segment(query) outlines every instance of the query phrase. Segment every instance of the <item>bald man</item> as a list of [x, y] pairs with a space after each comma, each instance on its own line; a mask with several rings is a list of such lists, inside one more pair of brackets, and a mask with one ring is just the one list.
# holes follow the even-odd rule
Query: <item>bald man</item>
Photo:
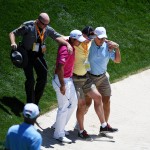
[[[71, 52], [72, 52], [72, 48], [70, 44], [57, 32], [50, 26], [49, 27], [50, 19], [47, 13], [41, 13], [36, 20], [33, 20], [25, 22], [18, 28], [12, 31], [9, 35], [12, 49], [15, 50], [17, 49], [17, 46], [15, 38], [18, 36], [22, 36], [22, 40], [20, 45], [27, 53], [28, 58], [28, 62], [26, 66], [23, 66], [24, 73], [26, 78], [25, 85], [26, 97], [26, 102], [29, 103], [34, 103], [38, 105], [39, 105], [40, 98], [42, 97], [47, 80], [47, 65], [44, 56], [46, 49], [45, 41], [47, 37], [51, 37], [54, 40], [60, 44], [67, 46], [67, 49]], [[36, 80], [35, 84], [34, 73], [34, 69], [37, 76]]]

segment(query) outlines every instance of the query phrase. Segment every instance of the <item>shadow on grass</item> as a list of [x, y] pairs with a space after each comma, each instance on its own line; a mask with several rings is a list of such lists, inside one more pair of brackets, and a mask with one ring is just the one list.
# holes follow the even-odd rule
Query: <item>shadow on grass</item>
[[[20, 101], [20, 100], [15, 97], [2, 97], [4, 98], [0, 99], [0, 109], [2, 109], [2, 110], [10, 115], [11, 115], [11, 112], [15, 114], [16, 116], [21, 117], [21, 114], [19, 113], [22, 113], [24, 107], [24, 103]], [[11, 108], [10, 109], [10, 112], [9, 109], [7, 107]]]
[[0, 150], [4, 150], [4, 142], [1, 142], [0, 140]]

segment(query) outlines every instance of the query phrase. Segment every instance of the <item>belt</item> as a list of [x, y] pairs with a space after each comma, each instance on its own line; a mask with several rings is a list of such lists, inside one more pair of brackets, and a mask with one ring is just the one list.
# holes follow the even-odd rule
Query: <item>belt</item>
[[83, 75], [83, 76], [75, 74], [74, 72], [73, 75], [74, 76], [78, 78], [86, 78], [87, 76], [87, 74]]
[[99, 75], [95, 75], [90, 73], [90, 72], [87, 73], [95, 77], [99, 77], [103, 75], [104, 74], [106, 73], [104, 73]]

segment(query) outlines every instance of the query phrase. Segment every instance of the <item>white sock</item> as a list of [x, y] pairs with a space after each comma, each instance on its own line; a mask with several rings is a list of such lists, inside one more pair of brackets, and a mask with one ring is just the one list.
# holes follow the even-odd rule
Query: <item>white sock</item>
[[107, 125], [107, 123], [105, 122], [101, 124], [102, 128], [105, 128]]
[[80, 130], [80, 134], [81, 133], [85, 130]]

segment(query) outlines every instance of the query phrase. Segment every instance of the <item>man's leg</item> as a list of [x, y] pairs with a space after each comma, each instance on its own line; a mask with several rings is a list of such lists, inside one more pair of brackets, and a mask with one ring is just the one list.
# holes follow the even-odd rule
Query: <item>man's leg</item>
[[103, 107], [102, 98], [100, 94], [97, 89], [93, 89], [87, 93], [94, 101], [94, 105], [95, 111], [100, 121], [101, 126], [100, 127], [100, 133], [113, 132], [115, 132], [115, 129], [117, 132], [117, 129], [112, 128], [105, 120], [104, 112]]
[[113, 128], [108, 124], [110, 113], [110, 100], [111, 92], [111, 88], [109, 80], [109, 78], [105, 75], [101, 83], [99, 84], [98, 89], [99, 91], [102, 95], [103, 107], [104, 111], [105, 119], [108, 125], [111, 130], [111, 132], [115, 132], [119, 130], [117, 128]]
[[102, 100], [103, 104], [104, 114], [106, 122], [108, 122], [109, 117], [110, 113], [110, 96], [102, 96]]
[[[67, 95], [63, 95], [61, 94], [59, 86], [60, 86], [59, 80], [58, 77], [54, 79], [53, 78], [52, 85], [53, 83], [53, 87], [56, 92], [57, 99], [58, 103], [58, 107], [55, 126], [54, 136], [52, 136], [56, 139], [61, 141], [62, 142], [69, 143], [73, 142], [71, 140], [65, 137], [65, 127], [68, 113], [69, 109], [70, 103], [68, 99], [71, 96]], [[68, 85], [67, 82], [65, 84], [67, 90]]]
[[37, 104], [38, 106], [41, 97], [42, 97], [44, 90], [47, 80], [47, 65], [43, 57], [39, 58], [36, 60], [34, 67], [37, 75], [37, 77], [35, 89], [35, 104]]
[[34, 103], [35, 101], [34, 86], [35, 83], [33, 69], [33, 62], [29, 59], [31, 59], [29, 56], [28, 65], [24, 68], [23, 68], [26, 79], [25, 84], [26, 98], [26, 102], [29, 103]]
[[66, 92], [67, 97], [69, 97], [70, 106], [68, 108], [68, 113], [66, 121], [66, 125], [70, 119], [70, 118], [74, 111], [77, 106], [78, 101], [75, 89], [72, 79], [71, 78], [69, 82], [68, 80], [69, 84], [66, 90]]
[[105, 119], [108, 125], [111, 130], [111, 132], [115, 132], [119, 130], [116, 128], [111, 127], [108, 123], [110, 112], [110, 96], [102, 96], [103, 106], [104, 111]]

